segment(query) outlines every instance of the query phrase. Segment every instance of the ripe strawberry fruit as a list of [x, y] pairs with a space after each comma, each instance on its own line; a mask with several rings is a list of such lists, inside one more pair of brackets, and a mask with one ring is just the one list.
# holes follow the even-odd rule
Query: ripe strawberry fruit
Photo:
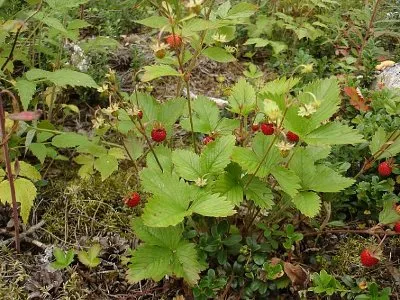
[[130, 197], [126, 198], [124, 202], [127, 206], [131, 208], [137, 206], [140, 202], [141, 198], [139, 194], [136, 192], [134, 192]]
[[400, 222], [397, 222], [394, 227], [394, 231], [398, 233], [400, 233]]
[[141, 110], [140, 109], [137, 113], [137, 117], [140, 119], [144, 118], [143, 117], [143, 111]]
[[252, 130], [253, 132], [257, 132], [260, 128], [259, 124], [252, 124]]
[[361, 253], [360, 256], [361, 264], [366, 267], [370, 267], [374, 266], [379, 262], [379, 258], [377, 257], [376, 257], [375, 253], [368, 249], [364, 249]]
[[205, 136], [203, 139], [203, 144], [206, 145], [209, 143], [215, 141], [213, 140], [215, 139], [210, 136]]
[[286, 135], [286, 136], [288, 140], [289, 141], [295, 143], [297, 143], [299, 140], [299, 136], [296, 134], [290, 131], [288, 131]]
[[380, 163], [378, 167], [378, 172], [380, 176], [385, 177], [390, 176], [392, 172], [392, 167], [390, 163], [386, 161], [381, 163]]
[[175, 34], [175, 35], [172, 34], [166, 37], [166, 43], [173, 49], [179, 49], [181, 47], [182, 43], [182, 39], [179, 35]]
[[270, 135], [274, 134], [274, 125], [271, 123], [262, 123], [260, 127], [262, 132], [263, 132], [264, 135]]
[[153, 128], [153, 130], [151, 132], [151, 136], [152, 140], [159, 143], [165, 140], [167, 134], [165, 128], [161, 127], [156, 127], [158, 128]]

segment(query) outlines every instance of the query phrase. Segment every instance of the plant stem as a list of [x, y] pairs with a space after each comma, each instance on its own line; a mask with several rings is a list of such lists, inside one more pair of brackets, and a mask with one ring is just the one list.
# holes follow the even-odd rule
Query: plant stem
[[381, 0], [376, 0], [375, 5], [374, 3], [372, 14], [370, 19], [369, 22], [366, 33], [362, 41], [362, 43], [358, 54], [358, 58], [357, 63], [360, 64], [361, 62], [364, 49], [370, 37], [371, 33], [373, 30], [375, 20]]
[[[140, 128], [138, 128], [139, 132], [143, 135], [157, 163], [161, 171], [162, 173], [163, 171], [163, 169], [161, 164], [158, 158], [150, 141], [145, 132], [145, 129], [140, 119], [138, 117], [138, 123], [140, 124]], [[133, 122], [135, 125], [137, 127], [135, 122]]]
[[191, 102], [190, 90], [189, 81], [186, 81], [187, 98], [189, 115], [190, 124], [191, 128], [192, 140], [194, 151], [196, 154], [197, 152], [196, 142], [194, 130], [192, 113]]
[[[8, 142], [4, 142], [2, 145], [7, 174], [9, 182], [11, 196], [12, 200], [13, 218], [14, 222], [15, 240], [15, 246], [18, 253], [20, 252], [20, 247], [19, 226], [19, 220], [18, 207], [16, 197], [15, 187], [14, 182], [14, 178], [12, 172], [10, 157], [9, 153]], [[5, 119], [5, 114], [3, 104], [2, 94], [6, 94], [15, 99], [13, 94], [7, 90], [0, 91], [0, 129], [2, 141], [6, 138]]]

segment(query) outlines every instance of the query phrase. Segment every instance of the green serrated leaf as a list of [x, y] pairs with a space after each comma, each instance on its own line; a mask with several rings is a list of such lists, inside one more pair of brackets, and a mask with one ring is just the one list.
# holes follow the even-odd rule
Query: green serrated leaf
[[114, 156], [107, 154], [99, 157], [95, 160], [94, 164], [94, 168], [98, 171], [100, 172], [102, 180], [103, 181], [109, 177], [112, 173], [118, 170], [118, 161]]
[[[266, 183], [262, 181], [255, 177], [247, 187], [245, 191], [246, 198], [252, 201], [259, 207], [263, 209], [271, 209], [274, 204], [273, 198], [273, 194], [271, 190], [266, 184]], [[243, 181], [246, 182], [250, 179], [250, 175], [248, 175], [244, 177]]]
[[209, 143], [203, 152], [200, 157], [200, 165], [202, 174], [217, 174], [221, 173], [224, 169], [230, 162], [230, 157], [232, 153], [235, 142], [235, 138], [230, 135], [219, 138], [211, 143]]
[[[17, 178], [14, 182], [16, 194], [16, 199], [21, 205], [21, 209], [20, 213], [23, 221], [26, 225], [28, 223], [29, 215], [33, 204], [34, 198], [35, 200], [37, 194], [37, 190], [34, 184], [30, 180], [23, 178]], [[5, 180], [0, 183], [0, 201], [4, 203], [12, 203], [11, 192], [8, 180]]]
[[362, 135], [358, 131], [347, 126], [336, 122], [332, 122], [322, 126], [303, 137], [305, 142], [311, 145], [329, 145], [350, 144], [354, 144], [361, 143], [365, 142]]
[[27, 110], [32, 98], [36, 91], [36, 84], [30, 81], [22, 79], [18, 79], [16, 82], [15, 87], [19, 94], [23, 109]]
[[150, 17], [140, 20], [134, 22], [147, 26], [148, 27], [160, 29], [170, 24], [169, 23], [168, 18], [160, 16], [150, 16]]
[[42, 164], [43, 164], [47, 155], [47, 148], [44, 144], [40, 143], [31, 143], [29, 146], [29, 150], [31, 151], [33, 155], [37, 157]]
[[230, 164], [227, 168], [225, 172], [219, 176], [212, 188], [213, 192], [219, 193], [222, 195], [226, 196], [227, 200], [231, 202], [231, 203], [235, 205], [239, 205], [243, 200], [243, 183], [241, 179], [241, 168], [236, 164]]
[[197, 179], [202, 177], [202, 173], [200, 167], [200, 157], [196, 154], [191, 151], [187, 150], [175, 150], [172, 154], [172, 160], [175, 166], [175, 169], [179, 176], [185, 179], [185, 180], [194, 181]]
[[[33, 181], [37, 181], [42, 179], [40, 178], [42, 178], [40, 173], [35, 167], [24, 161], [19, 161], [19, 171], [18, 176], [25, 177]], [[15, 173], [14, 169], [13, 172], [14, 173]]]
[[153, 80], [157, 78], [168, 76], [181, 76], [183, 75], [169, 65], [154, 65], [152, 66], [148, 66], [144, 67], [145, 72], [144, 73], [141, 79], [143, 82], [147, 82]]
[[379, 217], [379, 222], [382, 224], [386, 225], [393, 224], [400, 221], [400, 214], [395, 210], [396, 206], [397, 200], [398, 199], [394, 198], [389, 200], [385, 200], [383, 203], [383, 210], [380, 212]]
[[296, 208], [303, 214], [308, 217], [313, 218], [320, 212], [321, 200], [317, 193], [312, 192], [299, 192], [292, 200]]
[[326, 166], [322, 165], [316, 165], [316, 172], [311, 176], [312, 178], [308, 184], [302, 187], [318, 192], [338, 192], [347, 188], [354, 184], [355, 180], [348, 178], [344, 177], [335, 171]]
[[87, 137], [86, 136], [71, 132], [66, 132], [68, 133], [63, 133], [56, 136], [52, 139], [52, 145], [58, 148], [70, 148], [85, 144], [89, 142]]
[[[249, 173], [254, 174], [257, 170], [257, 176], [262, 178], [266, 176], [270, 173], [272, 167], [278, 163], [281, 159], [278, 148], [273, 145], [274, 136], [266, 136], [261, 133], [258, 133], [253, 140], [252, 149], [240, 147], [235, 147], [231, 156], [232, 160], [237, 163], [245, 170]], [[267, 158], [263, 161], [263, 159], [268, 150]], [[260, 169], [258, 167], [261, 162]]]
[[202, 52], [203, 55], [212, 60], [222, 63], [226, 63], [236, 61], [236, 59], [232, 54], [228, 52], [224, 49], [219, 47], [209, 47], [205, 49]]
[[174, 275], [177, 277], [181, 277], [190, 285], [196, 284], [199, 279], [199, 274], [203, 267], [199, 262], [195, 244], [190, 243], [182, 238], [182, 227], [153, 228], [145, 226], [141, 219], [134, 219], [133, 226], [135, 232], [144, 243], [133, 251], [131, 261], [128, 272], [128, 280], [133, 283], [148, 278], [158, 281], [166, 275]]
[[73, 87], [77, 86], [86, 87], [97, 88], [99, 87], [93, 79], [92, 77], [87, 74], [67, 69], [62, 69], [51, 72], [38, 69], [32, 69], [25, 73], [28, 80], [32, 81], [37, 80], [47, 80], [60, 87], [72, 86]]
[[231, 112], [237, 113], [241, 115], [246, 116], [255, 108], [256, 100], [256, 96], [255, 91], [252, 85], [248, 83], [245, 79], [241, 78], [235, 85], [232, 89], [231, 95], [228, 100], [229, 102]]
[[93, 268], [97, 266], [101, 263], [101, 259], [97, 256], [99, 255], [101, 250], [101, 246], [98, 244], [94, 244], [94, 245], [90, 247], [88, 251], [79, 251], [78, 254], [78, 258], [81, 263], [90, 268]]
[[57, 270], [59, 270], [63, 269], [67, 267], [73, 262], [75, 254], [73, 249], [72, 251], [72, 249], [66, 252], [65, 252], [61, 249], [56, 247], [53, 251], [53, 254], [56, 259], [57, 260], [51, 263], [51, 267]]
[[275, 166], [271, 171], [272, 174], [277, 181], [282, 190], [286, 193], [292, 197], [295, 197], [301, 187], [300, 183], [301, 181], [294, 171], [291, 170], [280, 166]]

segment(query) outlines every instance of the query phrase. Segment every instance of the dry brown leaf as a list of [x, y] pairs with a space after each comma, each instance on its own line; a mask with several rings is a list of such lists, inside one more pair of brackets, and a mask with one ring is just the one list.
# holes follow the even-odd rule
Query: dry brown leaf
[[284, 271], [291, 281], [293, 286], [296, 287], [304, 287], [308, 284], [309, 280], [309, 274], [304, 268], [299, 265], [294, 265], [288, 262], [284, 262]]

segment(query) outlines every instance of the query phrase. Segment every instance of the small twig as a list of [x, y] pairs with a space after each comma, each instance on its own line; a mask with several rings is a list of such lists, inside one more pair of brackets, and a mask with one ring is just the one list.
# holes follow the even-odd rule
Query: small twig
[[[19, 235], [19, 239], [26, 239], [26, 237], [34, 232], [38, 229], [42, 227], [45, 223], [45, 221], [43, 220], [41, 221], [35, 225], [31, 226], [28, 230], [20, 234]], [[8, 245], [9, 244], [16, 240], [16, 236], [13, 237], [8, 239], [1, 242], [0, 241], [0, 246]]]
[[326, 234], [333, 234], [331, 233], [342, 234], [351, 233], [358, 234], [379, 235], [396, 236], [400, 236], [400, 233], [392, 231], [386, 231], [382, 230], [378, 231], [374, 231], [369, 229], [332, 229], [334, 230], [330, 230], [311, 232], [302, 232], [303, 236], [312, 236]]
[[38, 5], [37, 9], [28, 17], [22, 22], [24, 23], [20, 25], [15, 35], [12, 47], [9, 54], [7, 58], [1, 67], [1, 71], [4, 71], [7, 65], [11, 60], [13, 58], [13, 54], [16, 46], [19, 35], [25, 23], [40, 11], [41, 8], [43, 3], [43, 0], [38, 4]]
[[228, 294], [231, 286], [231, 284], [234, 278], [234, 275], [232, 274], [229, 279], [229, 280], [226, 285], [223, 293], [219, 298], [220, 300], [224, 300]]

